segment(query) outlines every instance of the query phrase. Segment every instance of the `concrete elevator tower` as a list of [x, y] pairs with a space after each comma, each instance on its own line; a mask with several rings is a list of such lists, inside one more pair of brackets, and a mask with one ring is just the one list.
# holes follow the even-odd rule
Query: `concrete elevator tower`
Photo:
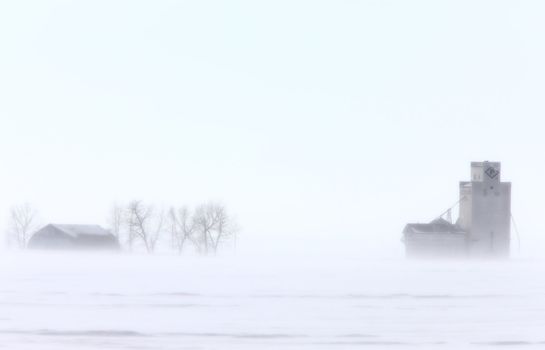
[[511, 182], [501, 182], [501, 162], [471, 162], [471, 182], [460, 182], [460, 215], [457, 224], [466, 234], [467, 252], [470, 257], [508, 257], [510, 252], [511, 193]]

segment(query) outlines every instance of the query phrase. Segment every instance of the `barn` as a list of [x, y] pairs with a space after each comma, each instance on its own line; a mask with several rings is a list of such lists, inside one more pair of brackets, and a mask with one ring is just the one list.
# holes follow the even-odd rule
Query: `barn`
[[120, 246], [117, 238], [108, 231], [97, 225], [77, 225], [49, 224], [38, 231], [31, 237], [28, 243], [28, 248], [35, 249], [70, 249], [93, 250], [118, 250]]

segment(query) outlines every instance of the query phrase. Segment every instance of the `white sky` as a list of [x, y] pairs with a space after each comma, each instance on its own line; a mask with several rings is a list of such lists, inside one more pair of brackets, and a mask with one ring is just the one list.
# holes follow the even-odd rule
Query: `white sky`
[[401, 256], [400, 232], [407, 221], [429, 221], [458, 199], [458, 181], [468, 179], [470, 160], [502, 160], [505, 180], [513, 181], [513, 211], [521, 231], [523, 252], [545, 254], [545, 201], [544, 123], [545, 107], [545, 4], [541, 1], [12, 1], [0, 2], [0, 209], [4, 223], [11, 204], [28, 201], [38, 208], [45, 221], [104, 224], [111, 202], [137, 198], [159, 203], [192, 204], [211, 199], [223, 201], [236, 214], [243, 229], [242, 241], [270, 248], [281, 237], [291, 237], [288, 249], [300, 249], [305, 242], [320, 242], [317, 246]]

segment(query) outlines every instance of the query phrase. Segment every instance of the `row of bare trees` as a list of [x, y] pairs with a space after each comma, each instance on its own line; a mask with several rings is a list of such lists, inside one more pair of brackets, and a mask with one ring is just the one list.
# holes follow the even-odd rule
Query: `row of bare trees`
[[110, 230], [130, 252], [138, 246], [143, 246], [148, 253], [153, 253], [157, 248], [159, 243], [167, 244], [179, 254], [191, 248], [204, 255], [217, 253], [222, 244], [229, 243], [236, 244], [236, 236], [239, 228], [234, 218], [229, 215], [225, 206], [218, 203], [211, 202], [197, 206], [193, 210], [186, 206], [169, 208], [168, 210], [156, 208], [141, 201], [133, 201], [125, 205], [114, 205], [109, 220]]

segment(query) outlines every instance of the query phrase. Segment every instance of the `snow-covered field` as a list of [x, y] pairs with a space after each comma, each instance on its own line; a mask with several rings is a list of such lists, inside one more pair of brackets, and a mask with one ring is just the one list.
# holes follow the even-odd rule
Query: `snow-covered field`
[[448, 349], [497, 347], [508, 348], [545, 348], [545, 264], [534, 261], [517, 261], [492, 263], [412, 262], [401, 260], [373, 260], [325, 257], [262, 259], [254, 257], [220, 258], [183, 258], [168, 256], [91, 255], [65, 254], [3, 254], [0, 258], [0, 349], [310, 349], [373, 348]]

